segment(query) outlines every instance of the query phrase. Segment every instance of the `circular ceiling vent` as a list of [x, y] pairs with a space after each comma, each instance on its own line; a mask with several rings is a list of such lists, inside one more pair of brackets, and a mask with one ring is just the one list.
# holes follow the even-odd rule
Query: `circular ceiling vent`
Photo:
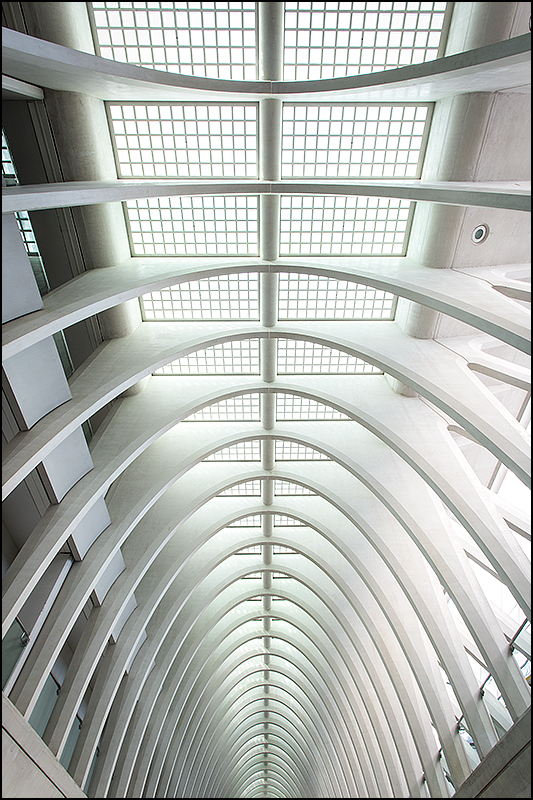
[[483, 224], [476, 226], [472, 233], [471, 239], [474, 244], [479, 244], [485, 241], [489, 234], [489, 228], [487, 224]]

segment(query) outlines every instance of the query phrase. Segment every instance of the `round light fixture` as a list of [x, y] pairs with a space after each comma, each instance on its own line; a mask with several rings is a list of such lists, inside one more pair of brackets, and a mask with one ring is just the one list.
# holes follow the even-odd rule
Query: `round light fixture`
[[471, 239], [474, 244], [479, 244], [485, 241], [489, 234], [489, 228], [487, 224], [482, 224], [477, 226], [472, 232]]

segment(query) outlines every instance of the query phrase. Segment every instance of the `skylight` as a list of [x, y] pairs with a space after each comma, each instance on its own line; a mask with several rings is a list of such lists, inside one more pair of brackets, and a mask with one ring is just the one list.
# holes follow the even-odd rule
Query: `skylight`
[[322, 346], [315, 343], [303, 340], [278, 339], [278, 374], [382, 374], [379, 368], [345, 352]]
[[260, 441], [256, 439], [255, 440], [245, 441], [223, 448], [208, 456], [205, 460], [210, 461], [214, 460], [219, 461], [260, 461], [261, 457], [260, 445]]
[[214, 196], [202, 195], [198, 196], [177, 196], [130, 200], [125, 203], [132, 244], [132, 256], [146, 255], [231, 255], [258, 256], [258, 196]]
[[131, 104], [108, 104], [110, 123], [114, 138], [118, 174], [120, 178], [142, 177], [151, 178], [258, 178], [257, 151], [257, 104], [239, 105], [219, 105], [135, 103]]
[[257, 514], [258, 515], [252, 515], [236, 520], [228, 525], [227, 527], [261, 527], [261, 515]]
[[302, 495], [313, 495], [317, 494], [306, 487], [296, 483], [282, 480], [274, 480], [274, 494], [277, 495], [293, 496]]
[[316, 255], [404, 255], [407, 244], [407, 234], [414, 204], [409, 201], [390, 198], [355, 196], [307, 196], [283, 195], [281, 199], [280, 256]]
[[336, 419], [349, 420], [349, 417], [333, 408], [308, 398], [282, 393], [276, 393], [276, 418], [278, 421], [291, 420], [329, 420]]
[[406, 3], [402, 2], [325, 2], [285, 2], [284, 80], [312, 80], [362, 74], [433, 60], [441, 55], [441, 36], [446, 20], [447, 2]]
[[430, 105], [357, 105], [353, 104], [313, 105], [283, 103], [282, 142], [282, 178], [420, 178], [423, 152], [428, 128]]
[[211, 2], [92, 2], [93, 21], [99, 53], [102, 57], [164, 71], [205, 77], [238, 80], [257, 80], [256, 23], [256, 2]]
[[237, 273], [235, 274], [214, 276], [196, 281], [185, 282], [171, 286], [166, 289], [145, 295], [140, 300], [144, 320], [191, 320], [212, 319], [229, 320], [234, 319], [259, 320], [259, 279], [257, 273]]
[[196, 374], [201, 375], [228, 374], [252, 374], [259, 375], [260, 371], [259, 354], [259, 339], [250, 340], [225, 342], [203, 350], [199, 350], [182, 357], [154, 371], [154, 375], [187, 375]]
[[237, 484], [236, 484], [221, 492], [217, 495], [222, 497], [239, 495], [240, 496], [261, 496], [261, 480], [253, 480]]
[[215, 421], [234, 421], [238, 420], [247, 421], [260, 421], [260, 398], [258, 393], [254, 393], [230, 398], [205, 407], [188, 417], [185, 421], [189, 422], [210, 420]]
[[279, 277], [279, 308], [278, 315], [280, 320], [307, 319], [350, 319], [354, 320], [375, 319], [393, 320], [396, 303], [394, 295], [371, 287], [353, 282], [341, 281], [329, 277], [294, 273], [281, 273]]
[[276, 461], [302, 460], [330, 460], [327, 456], [319, 451], [312, 448], [295, 442], [277, 439], [275, 442], [275, 457]]

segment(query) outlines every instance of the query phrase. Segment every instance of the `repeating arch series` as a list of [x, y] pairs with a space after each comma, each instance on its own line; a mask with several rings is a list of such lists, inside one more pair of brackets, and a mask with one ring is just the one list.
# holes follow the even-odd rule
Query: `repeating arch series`
[[[106, 339], [69, 379], [65, 397], [6, 442], [2, 494], [7, 501], [31, 474], [67, 449], [89, 419], [110, 404], [110, 410], [72, 471], [66, 490], [42, 515], [10, 565], [3, 582], [3, 635], [37, 594], [56, 559], [85, 536], [57, 594], [10, 687], [9, 699], [30, 722], [77, 623], [83, 622], [42, 737], [79, 786], [89, 797], [449, 797], [529, 706], [530, 690], [509, 645], [510, 635], [480, 587], [473, 561], [501, 582], [527, 619], [530, 615], [530, 562], [516, 537], [527, 525], [482, 484], [451, 434], [460, 433], [480, 445], [526, 485], [530, 486], [530, 436], [479, 377], [486, 376], [525, 391], [530, 373], [522, 364], [484, 351], [486, 341], [528, 353], [530, 317], [521, 304], [525, 290], [500, 274], [487, 281], [465, 271], [432, 269], [411, 258], [267, 258], [263, 249], [259, 258], [128, 258], [121, 263], [86, 271], [2, 326], [5, 370], [65, 328], [111, 311], [119, 313], [146, 293], [205, 277], [256, 271], [270, 292], [279, 273], [294, 272], [352, 281], [382, 289], [469, 328], [470, 334], [446, 346], [433, 336], [413, 336], [396, 322], [320, 321], [261, 321], [142, 322], [123, 335]], [[164, 79], [149, 71], [68, 50], [74, 73], [58, 79], [55, 66], [65, 48], [8, 30], [6, 52], [13, 77], [47, 87], [58, 93], [71, 90], [75, 74], [92, 97], [114, 100], [119, 76], [125, 92], [139, 97], [150, 88], [177, 99], [245, 93], [261, 102], [308, 94], [309, 86], [274, 84], [230, 87], [218, 81]], [[157, 368], [220, 343], [259, 340], [266, 358], [279, 339], [304, 340], [358, 357], [382, 370], [380, 375], [230, 375], [153, 377]], [[491, 66], [480, 91], [499, 90], [522, 74], [526, 50], [522, 36], [433, 63], [391, 71], [382, 89], [397, 98], [411, 86], [440, 85], [440, 91], [468, 92], [468, 81]], [[3, 189], [5, 219], [18, 207], [53, 208], [96, 205], [165, 191], [158, 183], [101, 180]], [[446, 182], [401, 188], [421, 202], [484, 207], [524, 215], [526, 190]], [[264, 422], [278, 394], [304, 398], [342, 413], [347, 419]], [[261, 420], [188, 421], [192, 414], [222, 401], [252, 394], [260, 395]], [[355, 98], [377, 91], [376, 78], [323, 82], [324, 97]], [[497, 711], [484, 698], [471, 663], [477, 662], [491, 675], [502, 697]], [[261, 461], [210, 459], [225, 448], [259, 441]], [[275, 461], [276, 441], [316, 450], [321, 459]], [[275, 195], [295, 188], [268, 178], [236, 191]], [[262, 487], [256, 496], [222, 494], [252, 480]], [[337, 194], [364, 190], [354, 182], [323, 188]], [[295, 493], [274, 495], [274, 481], [284, 481]], [[374, 190], [384, 197], [395, 190], [392, 182]], [[466, 746], [458, 721], [472, 738]], [[204, 182], [194, 192], [215, 191]]]

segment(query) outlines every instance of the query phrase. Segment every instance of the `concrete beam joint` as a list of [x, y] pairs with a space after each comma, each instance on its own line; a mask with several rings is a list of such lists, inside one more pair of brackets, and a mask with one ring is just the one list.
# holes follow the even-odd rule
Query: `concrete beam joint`
[[263, 259], [267, 261], [276, 261], [279, 256], [279, 227], [280, 205], [280, 198], [279, 194], [261, 194], [260, 199], [260, 254]]
[[273, 470], [275, 462], [275, 443], [273, 438], [269, 438], [267, 439], [263, 439], [261, 443], [262, 465], [263, 469], [269, 471]]
[[260, 293], [261, 303], [260, 316], [261, 324], [266, 327], [274, 327], [277, 322], [278, 296], [278, 273], [261, 273], [260, 280]]
[[275, 382], [277, 373], [277, 339], [263, 338], [260, 343], [261, 373], [261, 379], [267, 383]]
[[274, 496], [274, 484], [273, 479], [268, 479], [262, 480], [262, 499], [264, 504], [269, 506], [273, 504]]
[[278, 81], [282, 79], [283, 55], [284, 2], [260, 2], [258, 6], [259, 73], [259, 80]]
[[261, 421], [262, 427], [266, 430], [271, 430], [275, 427], [276, 405], [276, 398], [275, 393], [265, 392], [261, 394]]

